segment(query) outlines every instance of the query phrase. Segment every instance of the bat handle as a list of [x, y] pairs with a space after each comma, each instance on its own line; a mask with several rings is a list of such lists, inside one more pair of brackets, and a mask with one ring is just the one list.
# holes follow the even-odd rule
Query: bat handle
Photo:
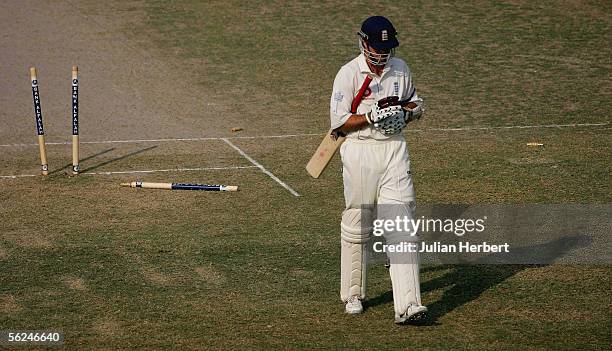
[[336, 140], [341, 137], [345, 137], [346, 135], [338, 129], [336, 129], [332, 131], [330, 135], [332, 136], [333, 140]]

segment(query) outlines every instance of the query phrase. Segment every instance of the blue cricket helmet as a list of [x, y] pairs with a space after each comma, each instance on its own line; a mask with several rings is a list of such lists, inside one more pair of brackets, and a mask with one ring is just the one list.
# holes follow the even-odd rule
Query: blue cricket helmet
[[364, 39], [369, 45], [375, 49], [384, 51], [396, 48], [399, 44], [397, 37], [397, 32], [391, 22], [386, 18], [382, 16], [373, 16], [366, 19], [362, 24], [361, 29], [358, 33], [362, 39]]

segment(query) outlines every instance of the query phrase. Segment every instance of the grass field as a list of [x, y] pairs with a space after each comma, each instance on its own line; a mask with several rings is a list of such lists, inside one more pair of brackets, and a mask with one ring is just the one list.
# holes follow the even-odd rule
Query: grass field
[[[393, 305], [388, 271], [380, 264], [369, 268], [369, 296], [363, 316], [345, 316], [339, 298], [339, 222], [343, 201], [339, 159], [335, 159], [321, 179], [310, 179], [303, 168], [329, 124], [327, 108], [333, 77], [340, 66], [357, 54], [356, 30], [365, 16], [387, 13], [398, 29], [401, 46], [396, 53], [410, 64], [418, 88], [428, 107], [425, 117], [405, 132], [410, 150], [418, 204], [476, 203], [607, 204], [612, 201], [610, 156], [612, 152], [611, 105], [612, 3], [580, 1], [532, 2], [379, 2], [375, 3], [239, 1], [111, 1], [100, 3], [88, 0], [74, 2], [79, 14], [104, 18], [120, 28], [117, 37], [165, 62], [169, 71], [182, 72], [202, 95], [202, 103], [214, 102], [223, 113], [210, 120], [210, 130], [195, 131], [204, 137], [221, 134], [301, 195], [294, 196], [220, 139], [83, 144], [83, 175], [70, 179], [56, 166], [49, 177], [0, 178], [0, 329], [57, 329], [66, 332], [66, 349], [299, 349], [536, 350], [609, 349], [611, 344], [610, 265], [557, 265], [425, 266], [421, 275], [423, 298], [431, 313], [424, 325], [399, 327], [392, 323]], [[137, 178], [149, 181], [205, 182], [239, 185], [242, 191], [235, 193], [143, 191], [121, 188], [117, 184]], [[37, 148], [28, 145], [1, 148], [0, 175], [37, 174]], [[70, 145], [51, 145], [48, 150], [50, 165], [67, 165]], [[198, 171], [107, 175], [102, 173], [177, 168], [210, 168]], [[234, 135], [214, 128], [228, 123], [245, 129]], [[540, 148], [526, 147], [526, 142], [543, 142]], [[281, 139], [258, 137], [292, 135]], [[132, 139], [142, 139], [135, 128]], [[550, 127], [577, 123], [589, 125]]]

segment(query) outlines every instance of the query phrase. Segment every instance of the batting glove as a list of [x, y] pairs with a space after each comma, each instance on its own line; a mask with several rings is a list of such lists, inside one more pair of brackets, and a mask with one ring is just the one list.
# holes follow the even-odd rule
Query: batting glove
[[379, 122], [374, 124], [375, 128], [385, 135], [392, 135], [400, 133], [406, 126], [407, 124], [406, 114], [404, 110], [400, 109], [397, 113]]
[[401, 105], [389, 105], [386, 101], [390, 98], [385, 98], [380, 100], [372, 106], [371, 111], [365, 114], [366, 119], [369, 124], [375, 124], [389, 117], [394, 115], [402, 110]]

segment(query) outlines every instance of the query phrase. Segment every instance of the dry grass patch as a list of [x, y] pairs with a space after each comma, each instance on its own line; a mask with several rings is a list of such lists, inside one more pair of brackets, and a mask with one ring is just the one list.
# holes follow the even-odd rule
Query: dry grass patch
[[[56, 238], [54, 234], [49, 232], [45, 232], [39, 231], [35, 229], [21, 229], [17, 230], [12, 230], [7, 232], [2, 235], [4, 239], [13, 243], [18, 246], [26, 248], [45, 249], [51, 249], [56, 246], [55, 242]], [[0, 255], [1, 258], [1, 252]]]
[[70, 289], [78, 291], [88, 291], [89, 289], [83, 278], [75, 277], [68, 276], [63, 279], [64, 282]]
[[223, 283], [225, 280], [223, 274], [213, 268], [211, 264], [207, 266], [200, 266], [195, 268], [195, 271], [199, 278], [208, 283], [213, 284]]
[[5, 294], [7, 295], [0, 296], [0, 311], [5, 314], [11, 314], [19, 312], [23, 310], [23, 306], [18, 302], [15, 296], [10, 294]]
[[116, 338], [119, 333], [121, 329], [121, 325], [119, 321], [112, 317], [109, 318], [101, 319], [95, 322], [94, 323], [92, 328], [95, 332], [95, 333], [104, 338]]

